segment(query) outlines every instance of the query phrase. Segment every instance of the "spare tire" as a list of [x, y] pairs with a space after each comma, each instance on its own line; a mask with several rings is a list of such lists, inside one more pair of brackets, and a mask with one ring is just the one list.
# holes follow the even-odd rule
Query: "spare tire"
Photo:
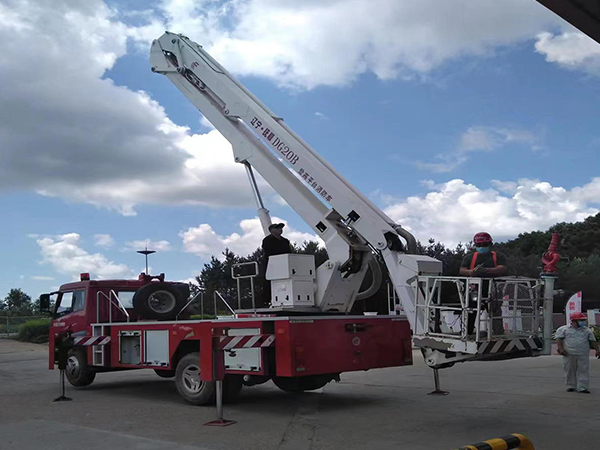
[[141, 288], [134, 294], [133, 301], [133, 307], [136, 315], [143, 319], [173, 320], [184, 306], [189, 294], [189, 287], [184, 283], [164, 283], [151, 283]]

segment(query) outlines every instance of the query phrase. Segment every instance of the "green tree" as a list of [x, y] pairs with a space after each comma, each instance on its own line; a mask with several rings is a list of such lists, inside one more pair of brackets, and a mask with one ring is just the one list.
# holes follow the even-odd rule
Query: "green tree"
[[19, 288], [15, 288], [10, 290], [10, 291], [4, 300], [5, 310], [8, 314], [15, 316], [24, 315], [33, 315], [33, 305], [31, 301], [31, 297], [24, 292]]

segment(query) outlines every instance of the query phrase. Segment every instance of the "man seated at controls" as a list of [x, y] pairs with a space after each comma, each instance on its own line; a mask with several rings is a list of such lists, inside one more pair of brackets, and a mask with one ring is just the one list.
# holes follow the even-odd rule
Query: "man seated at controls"
[[[486, 232], [480, 232], [474, 235], [473, 241], [475, 246], [475, 250], [469, 253], [463, 258], [460, 269], [460, 275], [467, 277], [483, 277], [487, 278], [503, 276], [508, 272], [505, 256], [492, 250], [493, 241], [491, 235]], [[489, 282], [484, 282], [482, 292], [482, 296], [492, 301], [493, 305], [487, 310], [496, 318], [493, 322], [493, 334], [502, 334], [501, 302], [494, 301], [495, 297], [492, 292], [488, 297], [489, 287]], [[468, 314], [467, 331], [469, 335], [473, 334], [475, 326], [476, 314], [472, 312]], [[477, 301], [470, 294], [469, 299], [469, 308], [477, 308]]]
[[271, 282], [266, 279], [266, 270], [268, 265], [269, 257], [276, 255], [291, 253], [294, 251], [293, 250], [289, 240], [282, 236], [284, 226], [286, 225], [283, 223], [270, 224], [268, 228], [270, 234], [265, 237], [262, 242], [263, 260], [263, 273], [265, 274], [264, 293], [264, 303], [269, 305], [271, 298]]

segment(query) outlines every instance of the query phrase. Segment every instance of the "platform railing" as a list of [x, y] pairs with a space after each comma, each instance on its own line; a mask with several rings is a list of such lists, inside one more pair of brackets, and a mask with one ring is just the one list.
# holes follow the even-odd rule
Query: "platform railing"
[[540, 306], [540, 283], [537, 279], [514, 277], [494, 278], [425, 276], [419, 276], [418, 281], [419, 294], [415, 310], [415, 322], [424, 324], [421, 334], [433, 337], [474, 341], [479, 342], [541, 335], [542, 313]]

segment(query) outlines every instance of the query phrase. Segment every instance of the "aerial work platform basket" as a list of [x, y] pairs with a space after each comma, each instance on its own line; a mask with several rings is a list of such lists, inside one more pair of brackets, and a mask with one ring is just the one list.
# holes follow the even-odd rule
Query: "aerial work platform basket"
[[[487, 278], [436, 276], [419, 276], [416, 284], [418, 291], [415, 309], [415, 323], [419, 324], [414, 335], [415, 345], [445, 353], [449, 359], [455, 360], [490, 359], [502, 355], [504, 359], [522, 356], [532, 356], [543, 349], [543, 316], [542, 291], [544, 284], [542, 280], [519, 277]], [[431, 365], [437, 365], [439, 361], [426, 361]], [[454, 353], [461, 353], [460, 358]]]

